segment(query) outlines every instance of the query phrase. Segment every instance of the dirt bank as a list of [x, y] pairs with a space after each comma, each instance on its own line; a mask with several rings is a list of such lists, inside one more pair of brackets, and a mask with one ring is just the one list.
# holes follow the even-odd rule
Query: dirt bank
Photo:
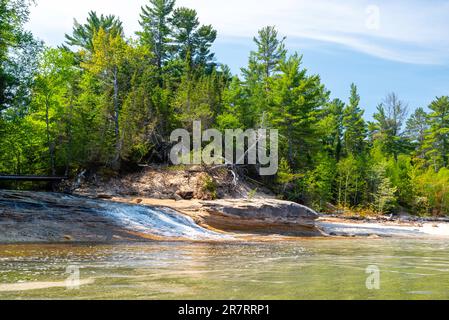
[[194, 199], [206, 200], [223, 199], [244, 198], [263, 199], [276, 197], [269, 190], [248, 178], [239, 178], [226, 168], [214, 168], [199, 166], [180, 166], [174, 167], [164, 166], [143, 167], [139, 172], [119, 175], [104, 170], [100, 170], [88, 172], [84, 171], [75, 179], [62, 186], [60, 190], [71, 189], [72, 194], [109, 199], [113, 197], [140, 197], [152, 199], [189, 200]]

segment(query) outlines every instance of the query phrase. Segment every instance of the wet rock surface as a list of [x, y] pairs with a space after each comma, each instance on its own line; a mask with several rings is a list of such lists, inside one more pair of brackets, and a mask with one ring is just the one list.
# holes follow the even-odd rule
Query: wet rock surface
[[54, 193], [26, 192], [0, 190], [0, 243], [25, 242], [101, 242], [142, 240], [180, 240], [184, 239], [193, 240], [215, 239], [220, 237], [220, 235], [198, 226], [192, 219], [169, 208], [134, 205], [101, 200], [97, 200]]

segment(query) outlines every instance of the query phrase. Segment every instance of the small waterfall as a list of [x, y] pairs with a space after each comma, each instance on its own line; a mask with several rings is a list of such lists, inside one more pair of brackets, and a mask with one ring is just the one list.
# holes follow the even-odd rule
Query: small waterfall
[[100, 205], [102, 209], [98, 210], [98, 213], [113, 219], [119, 225], [127, 229], [142, 233], [160, 236], [170, 238], [182, 238], [196, 240], [218, 239], [229, 238], [229, 236], [208, 230], [196, 224], [192, 218], [183, 215], [169, 208], [161, 207], [152, 207], [140, 205], [134, 205], [101, 201]]
[[33, 192], [0, 190], [0, 242], [41, 241], [59, 241], [65, 238], [87, 241], [109, 241], [111, 237], [115, 236], [126, 238], [128, 234], [137, 233], [143, 235], [155, 236], [163, 239], [202, 240], [215, 240], [232, 239], [231, 236], [212, 231], [200, 226], [191, 218], [167, 207], [157, 207], [123, 203], [54, 193]]

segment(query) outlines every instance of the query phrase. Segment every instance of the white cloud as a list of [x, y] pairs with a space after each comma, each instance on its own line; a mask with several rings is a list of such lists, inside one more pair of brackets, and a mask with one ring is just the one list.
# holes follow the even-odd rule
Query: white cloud
[[[400, 0], [396, 1], [378, 0], [275, 0], [177, 0], [178, 6], [188, 6], [196, 9], [203, 23], [212, 24], [219, 32], [221, 38], [251, 37], [264, 25], [276, 25], [281, 33], [290, 37], [290, 43], [302, 39], [309, 39], [336, 44], [380, 58], [410, 63], [425, 64], [440, 64], [449, 63], [449, 1]], [[118, 15], [123, 21], [128, 35], [132, 35], [139, 27], [137, 22], [141, 6], [148, 1], [142, 0], [94, 0], [61, 1], [55, 0], [38, 0], [38, 6], [33, 9], [29, 26], [39, 37], [54, 45], [63, 42], [63, 33], [70, 32], [74, 16], [80, 21], [84, 20], [89, 10]], [[371, 14], [366, 10], [370, 6], [377, 6], [379, 10], [379, 29], [368, 28], [366, 23]]]

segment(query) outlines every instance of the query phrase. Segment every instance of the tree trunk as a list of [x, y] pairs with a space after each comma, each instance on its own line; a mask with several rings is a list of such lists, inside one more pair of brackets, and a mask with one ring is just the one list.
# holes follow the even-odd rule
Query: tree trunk
[[347, 207], [347, 194], [348, 190], [349, 178], [349, 172], [348, 170], [346, 177], [345, 187], [344, 202], [344, 206]]
[[47, 95], [46, 102], [46, 126], [47, 142], [49, 150], [50, 159], [50, 163], [51, 173], [53, 176], [56, 175], [55, 167], [54, 150], [54, 145], [51, 141], [49, 123], [49, 104], [48, 97]]
[[115, 133], [115, 154], [113, 163], [113, 167], [117, 169], [120, 167], [120, 159], [121, 143], [120, 139], [119, 118], [119, 104], [118, 97], [119, 93], [118, 78], [118, 71], [116, 66], [115, 65], [113, 72], [113, 83], [114, 91], [113, 95], [114, 111]]
[[70, 100], [69, 109], [69, 117], [67, 125], [67, 132], [68, 140], [67, 151], [66, 162], [65, 177], [69, 175], [71, 160], [72, 162], [72, 147], [73, 149], [72, 142], [72, 132], [73, 112], [73, 95], [72, 95]]

